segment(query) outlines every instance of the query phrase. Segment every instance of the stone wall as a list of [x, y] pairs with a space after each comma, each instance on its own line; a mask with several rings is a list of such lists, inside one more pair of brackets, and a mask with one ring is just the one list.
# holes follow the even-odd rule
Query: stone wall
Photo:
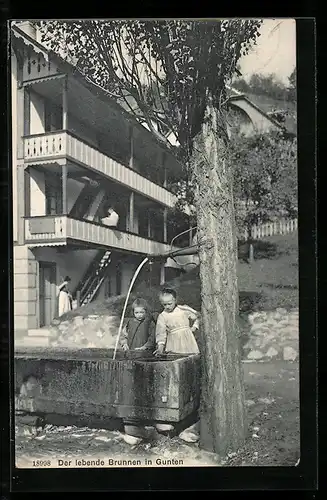
[[286, 361], [293, 361], [298, 360], [299, 352], [299, 313], [297, 309], [289, 310], [282, 308], [278, 308], [274, 311], [264, 311], [252, 313], [248, 316], [249, 326], [249, 330], [246, 334], [249, 340], [243, 345], [243, 357], [250, 361], [256, 360], [260, 361], [278, 359], [282, 359]]

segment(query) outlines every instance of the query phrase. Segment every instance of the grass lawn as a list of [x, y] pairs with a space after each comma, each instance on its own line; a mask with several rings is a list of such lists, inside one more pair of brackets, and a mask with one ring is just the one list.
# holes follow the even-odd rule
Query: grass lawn
[[248, 264], [245, 260], [247, 253], [246, 245], [240, 245], [239, 250], [238, 281], [240, 293], [240, 311], [269, 310], [279, 307], [283, 307], [287, 309], [298, 307], [298, 234], [295, 232], [287, 235], [267, 237], [264, 241], [259, 241], [254, 244], [254, 253], [255, 259], [252, 264]]

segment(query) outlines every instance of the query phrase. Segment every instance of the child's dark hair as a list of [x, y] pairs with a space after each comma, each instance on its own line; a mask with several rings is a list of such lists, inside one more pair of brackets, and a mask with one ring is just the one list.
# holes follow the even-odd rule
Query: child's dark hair
[[163, 295], [168, 294], [172, 295], [175, 299], [177, 298], [177, 294], [176, 290], [175, 290], [172, 288], [164, 288], [160, 291], [159, 295]]
[[149, 311], [149, 306], [146, 300], [142, 298], [139, 298], [135, 299], [131, 306], [133, 311], [136, 307], [141, 307], [145, 309], [147, 311]]

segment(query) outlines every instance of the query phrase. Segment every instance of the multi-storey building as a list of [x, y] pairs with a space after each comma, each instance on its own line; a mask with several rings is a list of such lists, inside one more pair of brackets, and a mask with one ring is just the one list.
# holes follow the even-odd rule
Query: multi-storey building
[[[133, 273], [145, 255], [167, 251], [171, 248], [169, 243], [176, 233], [176, 226], [168, 215], [177, 200], [167, 187], [180, 176], [182, 166], [164, 145], [103, 91], [87, 82], [74, 67], [47, 50], [39, 41], [37, 32], [31, 23], [24, 22], [12, 27], [11, 48], [12, 152], [13, 235], [14, 245], [14, 330], [34, 329], [49, 324], [56, 314], [56, 287], [67, 274], [71, 277], [71, 290], [82, 304], [96, 297], [126, 294]], [[119, 223], [116, 229], [102, 225], [101, 220], [111, 204], [119, 215]], [[152, 277], [154, 281], [164, 280], [162, 270], [152, 265]], [[188, 220], [179, 226], [179, 232], [187, 227]]]

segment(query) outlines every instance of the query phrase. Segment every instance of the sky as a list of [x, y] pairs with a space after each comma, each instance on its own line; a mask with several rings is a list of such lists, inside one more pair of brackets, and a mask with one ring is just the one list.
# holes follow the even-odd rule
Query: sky
[[265, 19], [260, 30], [261, 35], [258, 39], [256, 46], [252, 48], [251, 52], [240, 60], [241, 71], [244, 78], [248, 80], [254, 72], [267, 75], [273, 73], [282, 81], [286, 84], [288, 83], [288, 78], [296, 64], [296, 28], [294, 19]]

